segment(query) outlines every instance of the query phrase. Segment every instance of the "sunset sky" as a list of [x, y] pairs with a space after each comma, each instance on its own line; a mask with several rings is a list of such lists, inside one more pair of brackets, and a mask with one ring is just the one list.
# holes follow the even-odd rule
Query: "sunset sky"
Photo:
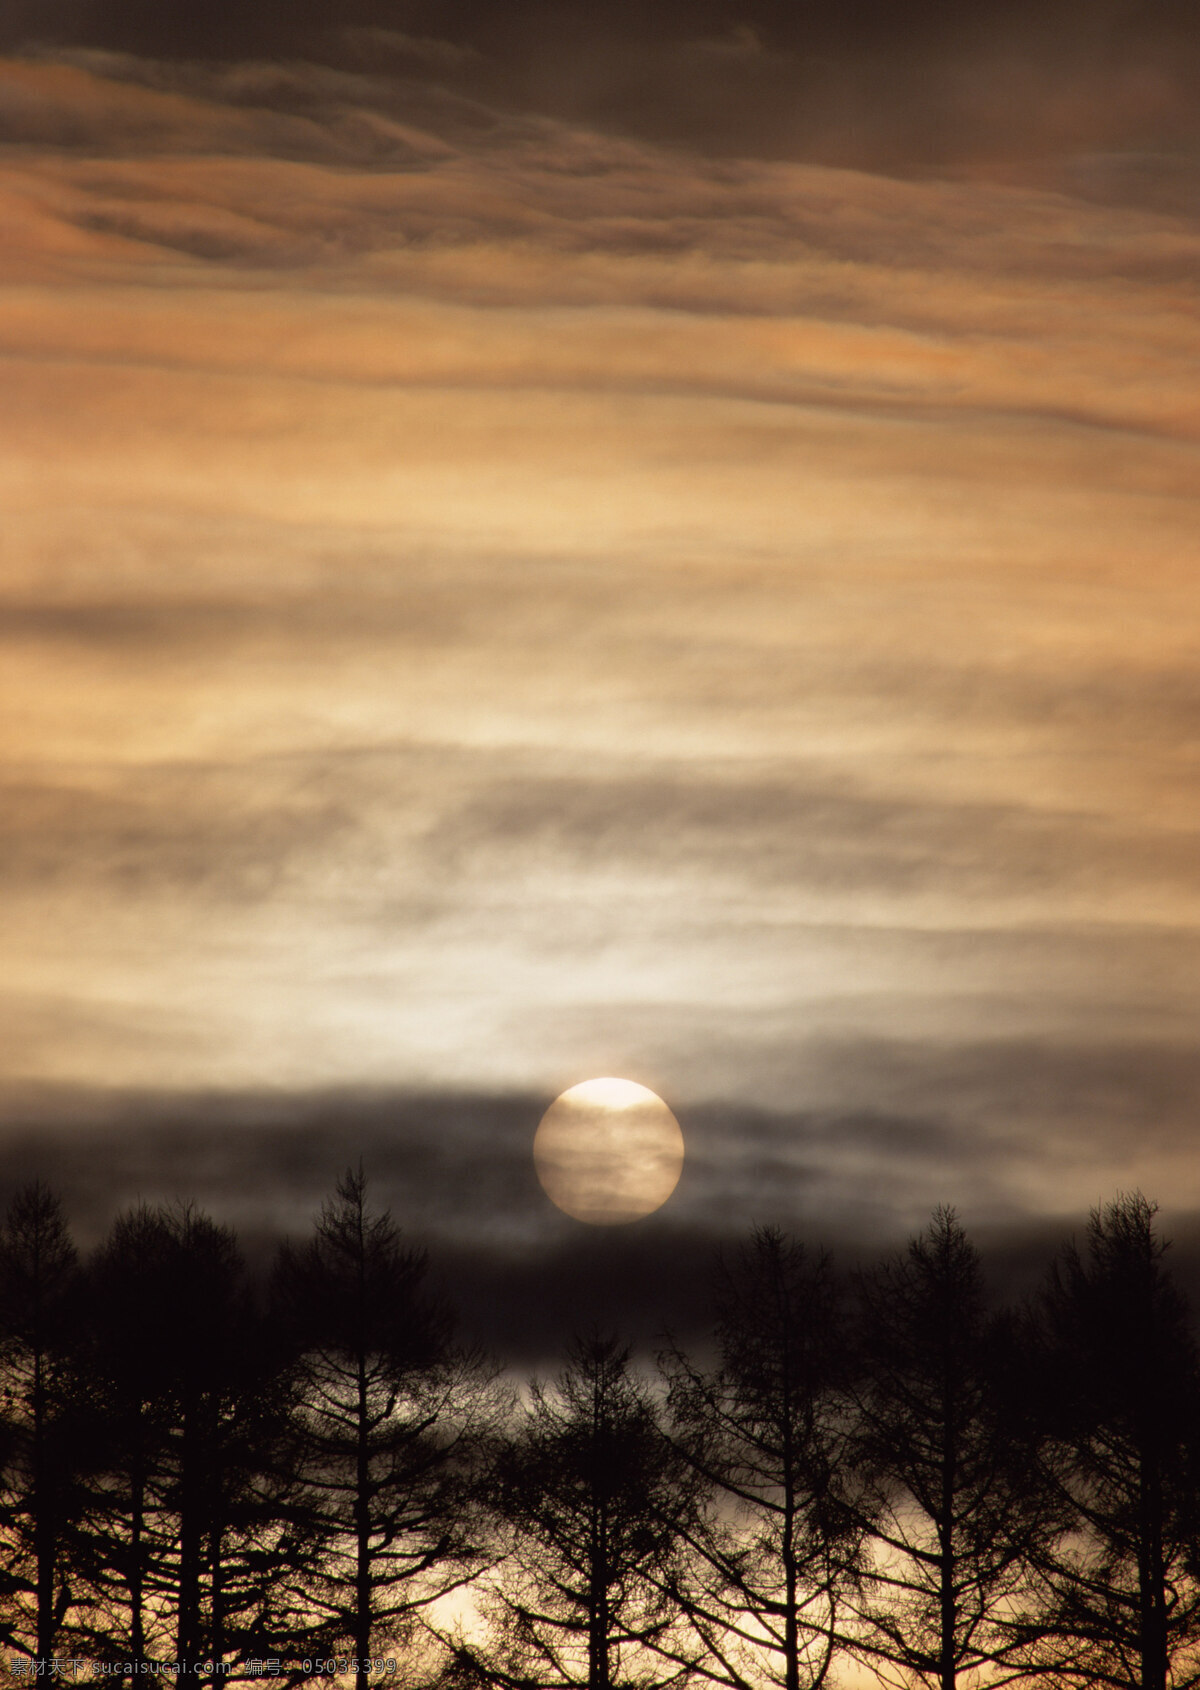
[[[1184, 1237], [1200, 1209], [1200, 29], [1188, 4], [934, 4], [404, 4], [9, 4], [0, 4], [0, 781], [0, 1176], [51, 1178], [86, 1239], [134, 1197], [194, 1196], [251, 1235], [301, 1227], [345, 1163], [363, 1154], [380, 1200], [497, 1301], [539, 1307], [595, 1271], [636, 1289], [657, 1260], [692, 1266], [758, 1218], [868, 1248], [900, 1238], [944, 1201], [996, 1245], [1077, 1227], [1090, 1205], [1140, 1185]], [[689, 1145], [682, 1183], [659, 1215], [602, 1235], [552, 1209], [532, 1172], [536, 1121], [557, 1092], [592, 1075], [628, 1076], [668, 1099]]]

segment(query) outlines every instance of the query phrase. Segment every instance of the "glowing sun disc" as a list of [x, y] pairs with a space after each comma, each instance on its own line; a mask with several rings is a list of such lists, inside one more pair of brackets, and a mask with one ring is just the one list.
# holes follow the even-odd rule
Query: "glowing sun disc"
[[571, 1217], [593, 1225], [626, 1224], [655, 1211], [669, 1198], [680, 1178], [684, 1157], [684, 1138], [674, 1114], [656, 1093], [630, 1080], [605, 1077], [582, 1082], [561, 1094], [544, 1114], [534, 1137], [533, 1156], [538, 1177], [550, 1200]]

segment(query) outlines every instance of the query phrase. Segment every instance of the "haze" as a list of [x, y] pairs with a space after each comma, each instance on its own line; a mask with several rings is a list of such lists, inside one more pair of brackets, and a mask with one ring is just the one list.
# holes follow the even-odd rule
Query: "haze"
[[7, 7], [0, 74], [3, 795], [3, 1166], [14, 1182], [40, 1163], [94, 1227], [132, 1196], [196, 1195], [241, 1225], [298, 1226], [364, 1144], [401, 1217], [445, 1249], [490, 1264], [579, 1246], [532, 1178], [531, 1134], [552, 1096], [590, 1073], [630, 1075], [669, 1101], [689, 1142], [683, 1182], [646, 1237], [696, 1254], [761, 1218], [878, 1242], [948, 1202], [997, 1237], [1072, 1226], [1092, 1202], [1140, 1185], [1185, 1232], [1200, 1201], [1197, 925], [1200, 163], [1194, 22], [1183, 8], [983, 8], [950, 31], [934, 8], [659, 10], [344, 6], [293, 11]]

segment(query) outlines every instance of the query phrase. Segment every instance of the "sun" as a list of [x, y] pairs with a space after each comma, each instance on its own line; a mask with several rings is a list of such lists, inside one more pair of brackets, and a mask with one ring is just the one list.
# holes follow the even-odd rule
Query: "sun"
[[683, 1136], [677, 1120], [664, 1101], [650, 1089], [627, 1079], [603, 1077], [581, 1082], [560, 1095], [543, 1116], [534, 1139], [533, 1154], [538, 1177], [550, 1200], [571, 1217], [592, 1225], [617, 1225], [632, 1222], [659, 1209], [672, 1194], [680, 1177], [685, 1153]]

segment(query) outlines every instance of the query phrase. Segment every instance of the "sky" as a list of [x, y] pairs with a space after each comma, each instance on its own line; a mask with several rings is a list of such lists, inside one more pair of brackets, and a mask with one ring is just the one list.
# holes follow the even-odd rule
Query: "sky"
[[[901, 1240], [943, 1202], [1010, 1261], [1078, 1229], [1090, 1206], [1140, 1186], [1185, 1243], [1200, 1217], [1200, 882], [1200, 35], [1184, 2], [748, 4], [141, 4], [0, 3], [0, 997], [0, 1180], [51, 1179], [87, 1243], [131, 1200], [194, 1197], [262, 1245], [306, 1222], [349, 1160], [433, 1254], [486, 1335], [536, 1345], [598, 1303], [633, 1320], [697, 1318], [711, 1252], [766, 1220], [862, 1253]], [[688, 1143], [683, 1179], [663, 1210], [626, 1228], [587, 1228], [551, 1207], [533, 1175], [533, 1130], [557, 1093], [597, 1074], [629, 1077], [667, 1099]]]

